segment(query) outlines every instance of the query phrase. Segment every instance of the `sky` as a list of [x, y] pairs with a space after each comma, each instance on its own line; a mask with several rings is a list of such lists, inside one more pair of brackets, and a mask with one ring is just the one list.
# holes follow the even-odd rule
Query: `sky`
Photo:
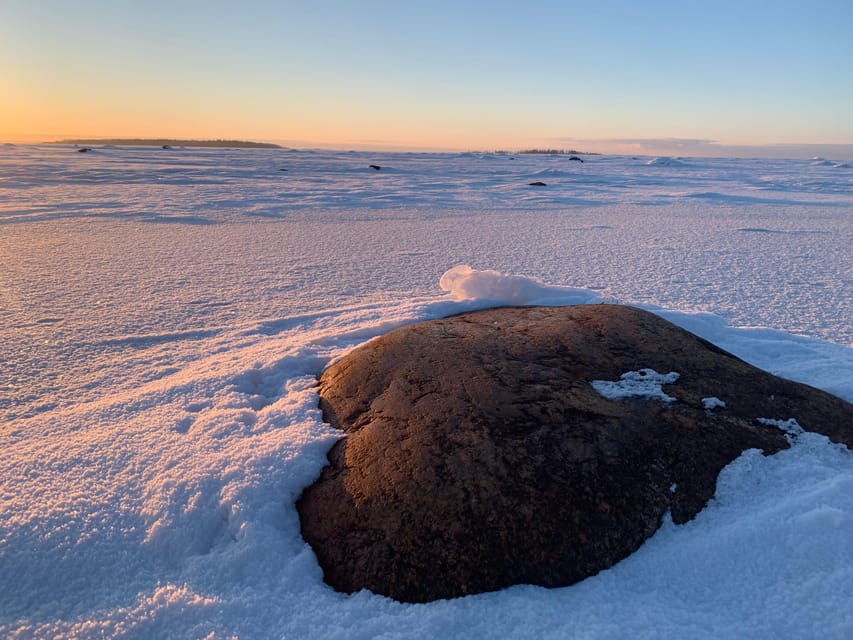
[[286, 146], [418, 150], [577, 148], [590, 151], [692, 155], [753, 155], [791, 155], [820, 149], [853, 156], [853, 3], [848, 0], [631, 1], [625, 0], [504, 1], [244, 0], [74, 0], [0, 0], [0, 141], [20, 142], [75, 137], [233, 138], [277, 142]]

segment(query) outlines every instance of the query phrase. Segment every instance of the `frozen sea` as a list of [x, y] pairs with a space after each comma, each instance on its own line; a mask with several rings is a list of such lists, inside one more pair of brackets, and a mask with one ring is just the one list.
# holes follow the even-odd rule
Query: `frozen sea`
[[314, 380], [328, 362], [363, 341], [406, 323], [499, 304], [572, 304], [607, 300], [645, 307], [765, 369], [853, 400], [853, 170], [850, 159], [764, 160], [585, 156], [583, 164], [562, 156], [494, 154], [428, 154], [97, 146], [86, 154], [62, 145], [2, 145], [0, 160], [0, 636], [14, 638], [763, 638], [853, 638], [853, 453], [814, 434], [799, 435], [791, 449], [768, 458], [749, 451], [722, 472], [714, 499], [696, 519], [680, 527], [668, 521], [639, 551], [616, 566], [572, 587], [550, 590], [529, 586], [425, 605], [405, 605], [365, 592], [344, 596], [327, 587], [311, 550], [301, 539], [294, 500], [318, 474], [337, 435], [320, 420]]

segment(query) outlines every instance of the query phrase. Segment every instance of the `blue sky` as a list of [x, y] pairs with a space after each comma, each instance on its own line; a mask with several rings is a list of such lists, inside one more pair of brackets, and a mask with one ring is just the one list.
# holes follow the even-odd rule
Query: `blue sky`
[[642, 149], [668, 144], [712, 154], [746, 145], [853, 144], [853, 2], [848, 0], [700, 2], [599, 0], [555, 2], [336, 1], [290, 2], [253, 1], [3, 0], [0, 4], [0, 73], [6, 90], [0, 100], [0, 138], [74, 136], [227, 137], [271, 140], [302, 146], [433, 148], [509, 148], [555, 146]]

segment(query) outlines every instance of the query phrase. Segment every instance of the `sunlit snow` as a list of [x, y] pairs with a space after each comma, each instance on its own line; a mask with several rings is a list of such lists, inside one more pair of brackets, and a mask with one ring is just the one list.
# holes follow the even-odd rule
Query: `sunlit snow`
[[[347, 596], [327, 588], [312, 551], [301, 539], [294, 501], [319, 472], [338, 433], [321, 422], [314, 379], [326, 364], [355, 345], [403, 324], [497, 304], [629, 303], [649, 309], [755, 365], [853, 400], [853, 173], [848, 160], [663, 159], [587, 156], [582, 164], [561, 156], [98, 147], [82, 155], [69, 146], [0, 147], [0, 603], [0, 636], [14, 638], [724, 638], [853, 638], [853, 454], [813, 433], [791, 434], [792, 448], [767, 458], [750, 450], [722, 472], [714, 499], [693, 521], [678, 527], [669, 521], [633, 556], [576, 586], [550, 590], [529, 586], [425, 605], [405, 605], [365, 592]], [[765, 416], [784, 428], [791, 416]]]

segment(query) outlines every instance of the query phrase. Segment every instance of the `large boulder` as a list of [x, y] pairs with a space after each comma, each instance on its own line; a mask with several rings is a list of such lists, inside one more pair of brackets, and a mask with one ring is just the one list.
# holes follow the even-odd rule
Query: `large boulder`
[[329, 452], [329, 465], [298, 501], [303, 536], [314, 549], [327, 582], [341, 592], [365, 589], [403, 601], [420, 602], [494, 590], [521, 583], [554, 587], [572, 584], [607, 568], [636, 550], [659, 526], [667, 510], [677, 524], [691, 519], [713, 495], [718, 472], [747, 448], [761, 448], [767, 455], [787, 447], [800, 426], [853, 446], [853, 406], [829, 394], [761, 371], [651, 313], [619, 305], [591, 305], [570, 307], [499, 308], [410, 325], [364, 344], [327, 369], [320, 379], [321, 406], [326, 420], [347, 433]]

